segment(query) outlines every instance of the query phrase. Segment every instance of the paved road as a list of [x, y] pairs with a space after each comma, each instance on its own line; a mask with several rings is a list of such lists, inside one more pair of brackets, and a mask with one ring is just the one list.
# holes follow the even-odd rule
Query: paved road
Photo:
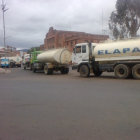
[[30, 71], [25, 71], [21, 69], [13, 69], [10, 74], [0, 74], [0, 140], [139, 140], [140, 138], [140, 80], [118, 80], [113, 78], [112, 74], [110, 75], [105, 74], [99, 78], [89, 77], [91, 78], [80, 78], [77, 73], [71, 71], [69, 75], [61, 75], [57, 73], [51, 76], [46, 76], [42, 73], [35, 74]]

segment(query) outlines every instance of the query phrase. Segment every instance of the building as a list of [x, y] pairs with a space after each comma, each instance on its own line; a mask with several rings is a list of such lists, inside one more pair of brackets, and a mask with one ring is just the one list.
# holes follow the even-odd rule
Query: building
[[110, 37], [107, 35], [100, 35], [90, 34], [83, 32], [66, 31], [58, 30], [53, 29], [53, 27], [51, 27], [50, 26], [49, 31], [46, 35], [45, 39], [44, 40], [44, 49], [46, 50], [54, 48], [63, 48], [63, 47], [67, 48], [71, 51], [72, 51], [74, 46], [78, 43], [89, 42], [99, 43], [99, 42], [107, 40]]
[[16, 48], [11, 46], [8, 46], [6, 47], [7, 51], [12, 52], [16, 52]]
[[5, 47], [0, 47], [0, 57], [2, 57], [6, 55], [7, 53], [4, 48]]
[[44, 44], [43, 44], [41, 45], [40, 46], [40, 50], [44, 50]]
[[16, 48], [11, 46], [7, 46], [6, 48], [2, 47], [0, 47], [0, 57], [1, 57], [5, 56], [3, 57], [7, 56], [5, 57], [18, 56], [16, 55], [20, 56], [20, 51], [16, 50]]

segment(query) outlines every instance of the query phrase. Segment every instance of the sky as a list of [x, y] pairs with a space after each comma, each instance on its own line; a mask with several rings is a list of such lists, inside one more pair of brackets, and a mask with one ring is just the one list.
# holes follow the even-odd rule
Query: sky
[[[54, 29], [60, 30], [77, 31], [95, 34], [109, 34], [108, 23], [108, 22], [111, 12], [115, 10], [115, 8], [116, 0], [5, 0], [6, 6], [8, 9], [5, 13], [6, 36], [6, 45], [8, 45], [19, 48], [29, 48], [39, 46], [44, 43], [44, 38], [50, 27], [54, 27]], [[3, 29], [2, 14], [2, 10], [0, 10], [0, 46], [3, 46]], [[104, 32], [102, 31], [105, 30]]]

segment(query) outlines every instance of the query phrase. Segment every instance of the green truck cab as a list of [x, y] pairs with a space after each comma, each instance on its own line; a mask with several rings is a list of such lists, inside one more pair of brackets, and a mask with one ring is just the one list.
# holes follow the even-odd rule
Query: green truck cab
[[30, 66], [30, 69], [34, 71], [35, 72], [37, 68], [38, 70], [38, 68], [41, 64], [38, 62], [37, 57], [39, 54], [43, 52], [44, 51], [37, 51], [33, 50], [35, 51], [31, 52]]

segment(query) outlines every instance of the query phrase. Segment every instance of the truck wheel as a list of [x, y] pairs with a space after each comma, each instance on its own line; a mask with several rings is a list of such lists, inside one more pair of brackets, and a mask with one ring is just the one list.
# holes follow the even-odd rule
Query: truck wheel
[[26, 66], [24, 66], [24, 70], [26, 70]]
[[44, 74], [47, 75], [52, 75], [53, 73], [53, 69], [47, 67], [49, 66], [45, 65], [44, 68]]
[[129, 77], [131, 73], [131, 71], [129, 67], [128, 66], [123, 64], [120, 64], [116, 66], [114, 70], [115, 73], [115, 77], [121, 79], [125, 79]]
[[132, 69], [132, 74], [135, 79], [140, 79], [140, 64], [135, 65]]
[[90, 71], [88, 66], [86, 65], [81, 65], [79, 70], [81, 78], [82, 77], [89, 77], [90, 75]]

